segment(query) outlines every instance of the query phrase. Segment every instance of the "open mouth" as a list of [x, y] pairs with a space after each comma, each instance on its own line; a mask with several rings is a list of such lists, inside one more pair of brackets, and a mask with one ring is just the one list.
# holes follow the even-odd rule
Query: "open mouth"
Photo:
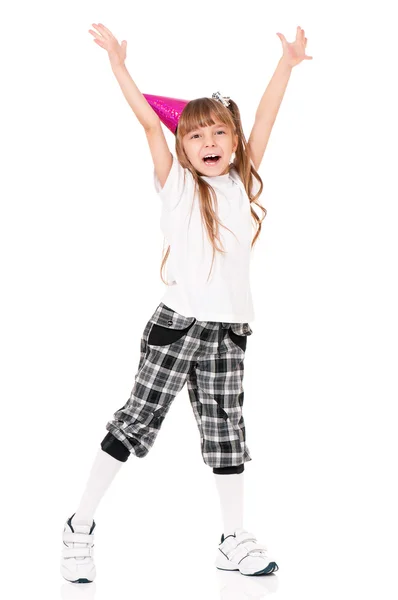
[[218, 155], [211, 155], [209, 156], [204, 158], [203, 161], [204, 161], [206, 165], [213, 165], [218, 163], [221, 157]]

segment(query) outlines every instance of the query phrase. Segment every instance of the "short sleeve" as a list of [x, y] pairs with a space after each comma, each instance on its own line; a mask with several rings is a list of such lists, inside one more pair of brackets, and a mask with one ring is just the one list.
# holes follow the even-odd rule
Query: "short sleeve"
[[[246, 195], [246, 190], [244, 185], [234, 164], [230, 170], [230, 174], [236, 183], [239, 185]], [[257, 193], [260, 187], [260, 184], [256, 178], [252, 175], [251, 177], [252, 181], [252, 189], [253, 187], [252, 194], [254, 195]]]
[[154, 181], [155, 189], [162, 201], [165, 208], [172, 210], [178, 205], [186, 191], [186, 187], [189, 183], [190, 180], [189, 175], [191, 175], [188, 170], [183, 168], [176, 157], [172, 154], [173, 160], [172, 165], [168, 177], [162, 189], [162, 187], [154, 169]]

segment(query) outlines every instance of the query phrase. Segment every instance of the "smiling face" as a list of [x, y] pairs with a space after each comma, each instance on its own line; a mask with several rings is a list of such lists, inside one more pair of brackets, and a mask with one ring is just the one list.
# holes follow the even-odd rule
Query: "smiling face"
[[[189, 160], [195, 169], [202, 175], [209, 176], [222, 175], [228, 173], [230, 160], [232, 153], [235, 152], [238, 144], [238, 139], [237, 135], [233, 135], [229, 128], [213, 115], [213, 119], [215, 124], [194, 129], [185, 134], [182, 141], [185, 152]], [[214, 155], [218, 158], [204, 160], [207, 155]]]

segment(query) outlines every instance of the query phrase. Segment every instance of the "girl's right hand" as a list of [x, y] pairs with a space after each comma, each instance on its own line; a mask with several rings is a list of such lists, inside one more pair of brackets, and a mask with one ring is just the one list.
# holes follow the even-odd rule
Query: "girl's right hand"
[[91, 24], [97, 31], [88, 30], [94, 37], [94, 42], [96, 43], [107, 51], [112, 68], [120, 66], [124, 64], [126, 57], [126, 53], [127, 41], [123, 40], [120, 45], [117, 40], [109, 30], [104, 25], [100, 24]]

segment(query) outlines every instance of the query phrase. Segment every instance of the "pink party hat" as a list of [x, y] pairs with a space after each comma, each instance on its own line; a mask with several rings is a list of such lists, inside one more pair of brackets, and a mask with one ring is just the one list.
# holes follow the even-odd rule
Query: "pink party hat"
[[162, 122], [166, 125], [171, 132], [175, 134], [180, 116], [183, 110], [189, 101], [185, 100], [166, 97], [146, 94], [142, 94], [146, 99], [152, 108], [157, 114]]
[[[173, 134], [175, 134], [180, 116], [183, 110], [189, 101], [185, 100], [146, 94], [142, 94], [146, 99], [152, 108], [163, 122]], [[211, 97], [221, 102], [224, 106], [228, 107], [230, 98], [228, 97], [223, 97], [220, 92], [214, 92]]]

